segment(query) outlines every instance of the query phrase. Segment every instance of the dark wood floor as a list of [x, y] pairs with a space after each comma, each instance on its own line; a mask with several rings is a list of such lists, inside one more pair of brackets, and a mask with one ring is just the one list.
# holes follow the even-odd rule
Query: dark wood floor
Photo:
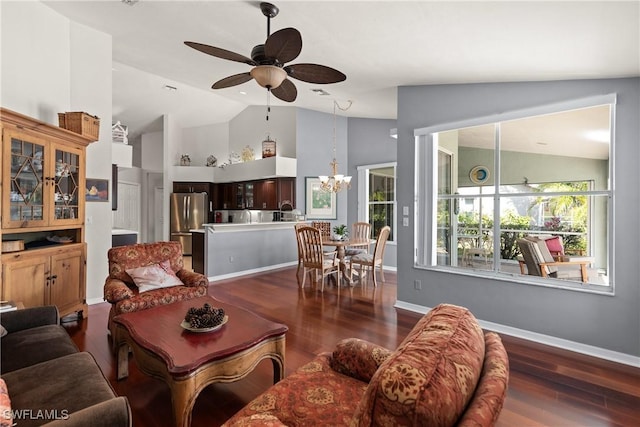
[[[419, 319], [420, 315], [393, 307], [396, 296], [396, 275], [386, 273], [387, 283], [377, 288], [373, 286], [337, 289], [329, 287], [322, 293], [308, 286], [305, 290], [298, 290], [294, 269], [290, 268], [219, 282], [210, 286], [209, 294], [221, 300], [245, 307], [265, 317], [288, 325], [286, 356], [286, 376], [321, 352], [330, 351], [339, 340], [348, 337], [359, 337], [394, 349]], [[509, 355], [511, 371], [508, 396], [497, 426], [640, 426], [640, 369], [614, 363], [509, 337], [502, 336]], [[131, 360], [129, 379], [119, 381], [115, 380], [115, 357], [110, 353], [106, 327], [109, 304], [90, 305], [87, 319], [64, 324], [80, 349], [91, 352], [118, 394], [127, 396], [133, 409], [134, 427], [171, 426], [171, 401], [168, 388], [162, 381], [143, 376]], [[248, 377], [236, 383], [211, 385], [200, 394], [193, 411], [193, 426], [218, 426], [269, 386], [272, 380], [272, 364], [263, 360]]]

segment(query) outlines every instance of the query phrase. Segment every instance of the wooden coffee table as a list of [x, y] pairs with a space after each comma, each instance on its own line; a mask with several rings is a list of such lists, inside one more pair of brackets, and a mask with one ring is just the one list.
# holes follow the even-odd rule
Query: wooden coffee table
[[[261, 360], [268, 358], [272, 360], [274, 371], [274, 384], [282, 379], [284, 374], [285, 334], [289, 328], [285, 325], [269, 321], [239, 307], [223, 303], [209, 296], [174, 303], [146, 310], [118, 315], [114, 319], [116, 327], [114, 338], [118, 354], [117, 379], [125, 379], [128, 375], [129, 346], [139, 368], [145, 374], [165, 381], [171, 389], [175, 426], [190, 426], [192, 408], [201, 390], [214, 382], [232, 382], [243, 378], [249, 374]], [[214, 307], [223, 307], [228, 317], [228, 322], [215, 332], [196, 333], [185, 330], [180, 325], [189, 307], [201, 307], [207, 302]]]

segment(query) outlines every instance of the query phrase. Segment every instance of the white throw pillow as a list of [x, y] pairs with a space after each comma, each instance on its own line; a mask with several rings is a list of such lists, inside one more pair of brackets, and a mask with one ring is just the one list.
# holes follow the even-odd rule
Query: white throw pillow
[[138, 288], [140, 293], [156, 289], [182, 285], [184, 284], [176, 275], [170, 267], [170, 262], [167, 260], [159, 264], [154, 264], [147, 266], [126, 270], [127, 274], [131, 277]]

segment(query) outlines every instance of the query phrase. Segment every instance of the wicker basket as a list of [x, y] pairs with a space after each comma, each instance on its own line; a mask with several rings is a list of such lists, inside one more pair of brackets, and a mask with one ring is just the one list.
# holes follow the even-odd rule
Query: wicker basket
[[83, 112], [67, 112], [65, 113], [58, 113], [59, 121], [59, 126], [63, 128], [90, 138], [97, 141], [99, 138], [99, 133], [100, 119]]

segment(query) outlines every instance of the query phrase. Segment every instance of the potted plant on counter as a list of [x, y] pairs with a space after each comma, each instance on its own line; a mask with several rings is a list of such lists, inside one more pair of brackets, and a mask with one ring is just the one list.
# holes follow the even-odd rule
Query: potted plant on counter
[[346, 225], [345, 224], [341, 224], [333, 227], [333, 240], [345, 240], [348, 236], [348, 230]]

